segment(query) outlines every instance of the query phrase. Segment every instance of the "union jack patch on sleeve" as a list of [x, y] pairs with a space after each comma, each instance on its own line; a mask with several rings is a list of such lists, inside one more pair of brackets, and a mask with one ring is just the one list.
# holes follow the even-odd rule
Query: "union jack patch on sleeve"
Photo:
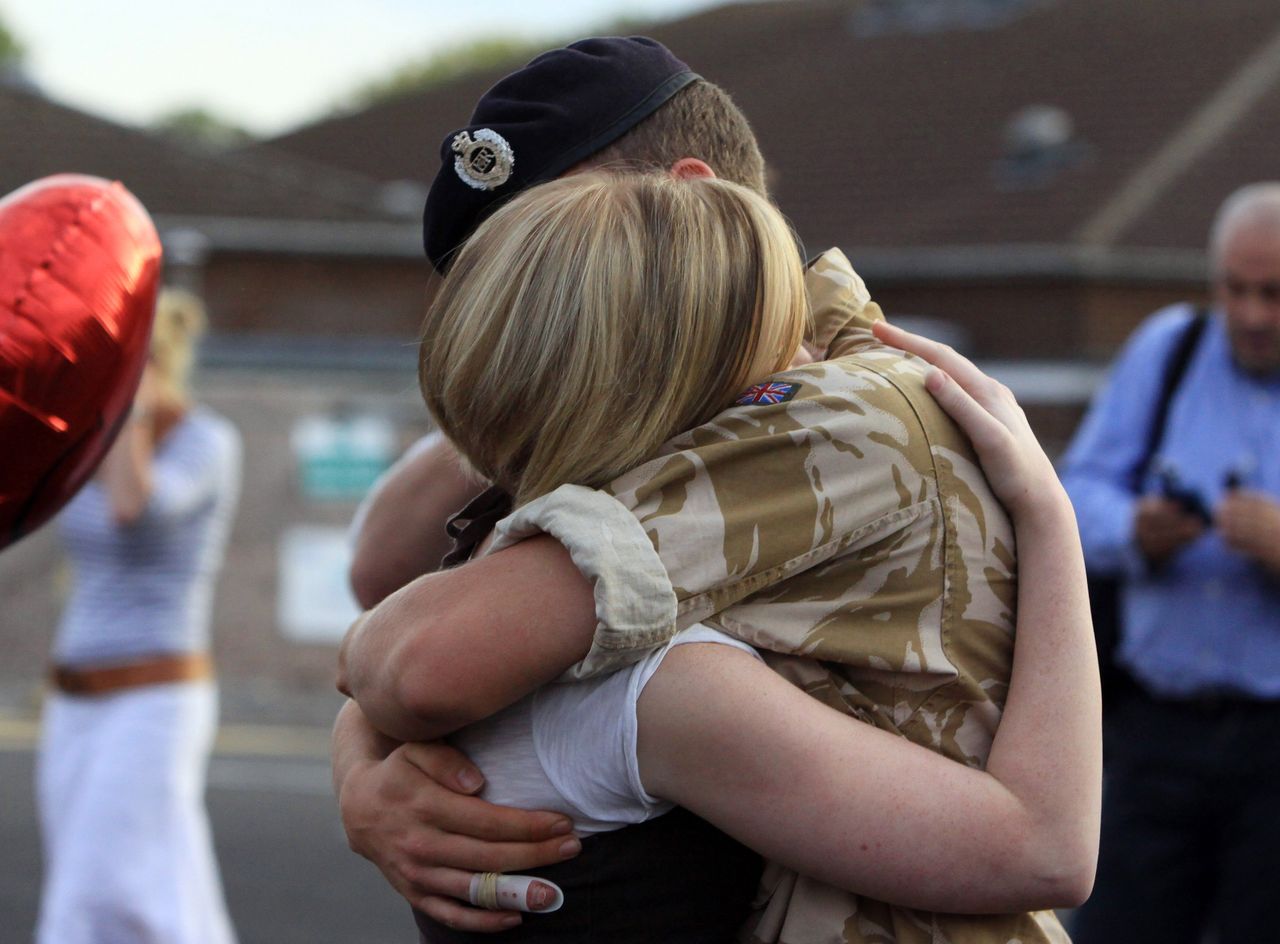
[[801, 385], [797, 383], [773, 381], [769, 381], [750, 387], [734, 402], [738, 405], [775, 404], [791, 400], [799, 390]]

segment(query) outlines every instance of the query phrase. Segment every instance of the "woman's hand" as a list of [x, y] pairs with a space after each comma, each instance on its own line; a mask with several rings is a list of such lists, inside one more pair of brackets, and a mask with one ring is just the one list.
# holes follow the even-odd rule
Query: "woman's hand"
[[129, 416], [99, 468], [98, 477], [105, 489], [113, 519], [118, 526], [128, 527], [137, 522], [146, 509], [154, 487], [155, 412], [158, 404], [157, 385], [154, 368], [148, 363], [143, 372]]
[[149, 361], [143, 370], [133, 402], [133, 411], [149, 419], [162, 404], [160, 383], [157, 379], [155, 368]]
[[926, 387], [941, 406], [969, 436], [993, 491], [1009, 512], [1016, 517], [1033, 511], [1045, 501], [1059, 506], [1066, 498], [1051, 462], [1034, 435], [1023, 411], [1008, 388], [979, 370], [973, 363], [950, 347], [881, 321], [872, 326], [876, 337], [884, 343], [919, 357], [934, 366], [926, 376]]

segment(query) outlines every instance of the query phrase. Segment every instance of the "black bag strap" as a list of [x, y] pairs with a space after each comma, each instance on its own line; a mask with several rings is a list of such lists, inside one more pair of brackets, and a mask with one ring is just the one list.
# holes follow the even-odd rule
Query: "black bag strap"
[[1148, 429], [1144, 452], [1132, 471], [1130, 477], [1131, 488], [1136, 491], [1146, 474], [1153, 458], [1157, 454], [1164, 439], [1172, 398], [1185, 374], [1195, 350], [1208, 322], [1208, 314], [1204, 309], [1198, 307], [1175, 344], [1166, 363], [1160, 391], [1152, 421]]

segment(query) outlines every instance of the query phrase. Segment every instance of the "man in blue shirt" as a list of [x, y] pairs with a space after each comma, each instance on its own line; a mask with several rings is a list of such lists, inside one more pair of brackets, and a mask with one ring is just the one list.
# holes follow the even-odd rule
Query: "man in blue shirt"
[[1158, 448], [1136, 490], [1130, 479], [1152, 437], [1164, 372], [1195, 314], [1190, 305], [1175, 305], [1155, 313], [1130, 339], [1065, 458], [1064, 481], [1076, 507], [1087, 560], [1095, 572], [1116, 574], [1122, 581], [1119, 663], [1138, 683], [1109, 708], [1101, 859], [1094, 896], [1077, 915], [1076, 942], [1198, 942], [1211, 927], [1222, 941], [1274, 939], [1278, 934], [1272, 908], [1280, 882], [1280, 182], [1244, 187], [1225, 201], [1212, 228], [1210, 248], [1215, 306], [1171, 398]]

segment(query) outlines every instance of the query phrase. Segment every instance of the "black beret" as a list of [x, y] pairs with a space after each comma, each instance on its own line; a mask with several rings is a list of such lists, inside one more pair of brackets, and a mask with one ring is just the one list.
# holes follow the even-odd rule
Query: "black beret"
[[428, 194], [424, 214], [424, 247], [436, 271], [444, 272], [449, 256], [499, 204], [528, 187], [552, 179], [612, 143], [699, 77], [660, 43], [644, 37], [591, 38], [540, 55], [518, 71], [506, 76], [483, 95], [466, 127], [447, 134], [441, 146], [442, 165]]

